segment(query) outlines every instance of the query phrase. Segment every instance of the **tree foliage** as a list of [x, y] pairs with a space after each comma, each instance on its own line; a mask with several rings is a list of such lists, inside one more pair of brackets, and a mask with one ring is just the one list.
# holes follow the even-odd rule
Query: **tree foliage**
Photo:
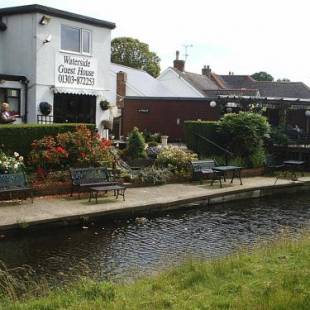
[[246, 164], [250, 167], [258, 166], [263, 164], [265, 159], [264, 156], [263, 139], [270, 131], [270, 126], [266, 118], [256, 113], [246, 112], [240, 112], [239, 114], [231, 113], [226, 114], [219, 122], [219, 132], [223, 135], [226, 142], [227, 148], [233, 152], [235, 156], [238, 156], [245, 160]]
[[133, 38], [127, 37], [120, 37], [112, 40], [111, 45], [111, 60], [113, 63], [125, 65], [134, 68], [143, 70], [147, 72], [154, 77], [158, 76], [160, 72], [160, 58], [153, 52], [149, 50], [149, 45], [138, 40]]
[[266, 72], [262, 71], [255, 73], [251, 75], [251, 77], [258, 81], [274, 81], [274, 80], [273, 76]]

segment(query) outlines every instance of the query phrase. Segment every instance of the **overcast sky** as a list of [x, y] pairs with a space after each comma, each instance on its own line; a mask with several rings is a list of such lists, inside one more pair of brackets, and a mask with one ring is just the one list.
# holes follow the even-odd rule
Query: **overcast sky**
[[112, 33], [112, 37], [123, 36], [128, 36], [136, 38], [149, 44], [151, 49], [160, 56], [162, 70], [171, 65], [175, 56], [175, 52], [178, 48], [184, 58], [184, 45], [194, 45], [187, 50], [189, 55], [186, 64], [186, 70], [199, 73], [204, 64], [209, 64], [214, 72], [227, 75], [230, 70], [237, 74], [251, 74], [258, 71], [267, 71], [276, 78], [288, 78], [294, 81], [303, 81], [310, 85], [310, 20], [309, 16], [310, 8], [310, 0], [285, 1], [277, 0], [199, 0], [186, 1], [162, 0], [151, 1], [143, 0], [112, 0], [108, 1], [100, 0], [58, 0], [52, 1], [0, 0], [0, 7], [4, 7], [36, 3], [102, 19], [115, 22], [117, 27]]

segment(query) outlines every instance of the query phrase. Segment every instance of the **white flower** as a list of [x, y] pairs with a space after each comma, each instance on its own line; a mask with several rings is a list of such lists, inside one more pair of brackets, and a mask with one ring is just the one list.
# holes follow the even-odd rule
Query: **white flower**
[[24, 160], [23, 156], [20, 156], [19, 159], [20, 163], [21, 162]]
[[15, 152], [14, 151], [14, 156], [17, 157], [19, 157], [19, 153]]

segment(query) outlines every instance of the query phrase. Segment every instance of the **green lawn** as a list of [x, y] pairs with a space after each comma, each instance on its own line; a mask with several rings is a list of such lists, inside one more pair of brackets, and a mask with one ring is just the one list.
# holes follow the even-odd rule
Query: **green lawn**
[[3, 309], [137, 309], [231, 309], [288, 309], [292, 310], [301, 309], [310, 309], [310, 237], [308, 233], [298, 242], [283, 240], [255, 249], [252, 254], [244, 250], [238, 254], [214, 261], [191, 261], [156, 276], [147, 277], [128, 284], [100, 283], [89, 280], [81, 280], [70, 287], [49, 291], [43, 296], [36, 298], [31, 295], [13, 302], [3, 299], [0, 303]]

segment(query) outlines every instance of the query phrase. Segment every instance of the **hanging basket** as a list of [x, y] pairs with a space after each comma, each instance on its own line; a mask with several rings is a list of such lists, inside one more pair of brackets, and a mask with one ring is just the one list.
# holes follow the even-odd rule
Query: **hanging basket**
[[109, 120], [103, 120], [102, 123], [103, 128], [106, 129], [112, 130], [113, 128], [113, 122]]
[[41, 102], [39, 105], [40, 113], [41, 111], [42, 115], [46, 116], [50, 114], [52, 110], [52, 105], [47, 102]]
[[105, 100], [101, 100], [103, 101], [99, 101], [101, 102], [99, 103], [102, 110], [104, 111], [109, 109], [110, 108], [110, 104], [109, 101]]

